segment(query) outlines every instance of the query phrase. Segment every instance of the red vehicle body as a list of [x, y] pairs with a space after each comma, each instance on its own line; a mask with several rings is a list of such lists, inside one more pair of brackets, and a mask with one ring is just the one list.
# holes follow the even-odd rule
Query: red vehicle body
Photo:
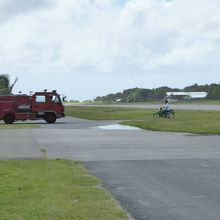
[[55, 90], [51, 92], [47, 92], [46, 90], [43, 92], [37, 92], [30, 96], [28, 95], [4, 95], [0, 96], [0, 120], [4, 120], [5, 123], [12, 124], [14, 121], [23, 120], [21, 121], [30, 120], [44, 119], [48, 123], [55, 123], [57, 118], [61, 118], [65, 116], [64, 111], [64, 107], [61, 99], [59, 94], [57, 94]]

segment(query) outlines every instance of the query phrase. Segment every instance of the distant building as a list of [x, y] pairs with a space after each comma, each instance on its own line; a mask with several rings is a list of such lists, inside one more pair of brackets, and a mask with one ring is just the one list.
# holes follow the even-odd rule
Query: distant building
[[206, 92], [167, 92], [166, 94], [166, 98], [170, 99], [171, 100], [185, 100], [198, 99], [202, 99], [206, 98], [206, 97], [208, 93]]
[[117, 99], [116, 102], [121, 102], [123, 100], [121, 99]]

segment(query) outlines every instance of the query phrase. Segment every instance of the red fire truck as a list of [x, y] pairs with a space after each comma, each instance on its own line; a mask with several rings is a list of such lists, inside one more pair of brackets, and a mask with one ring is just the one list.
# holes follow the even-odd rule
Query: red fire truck
[[55, 123], [57, 118], [61, 118], [65, 116], [64, 111], [64, 107], [60, 95], [54, 89], [52, 92], [48, 92], [45, 89], [44, 92], [37, 92], [32, 95], [0, 95], [0, 120], [4, 120], [5, 124], [11, 124], [15, 121], [21, 120], [22, 121], [29, 120], [33, 120], [44, 119], [48, 123]]

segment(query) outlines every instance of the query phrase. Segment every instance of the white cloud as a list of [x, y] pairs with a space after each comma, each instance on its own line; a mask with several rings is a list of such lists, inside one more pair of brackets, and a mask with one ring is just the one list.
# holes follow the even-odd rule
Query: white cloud
[[214, 80], [218, 71], [219, 60], [220, 16], [219, 12], [220, 6], [219, 0], [193, 0], [170, 1], [164, 0], [123, 0], [119, 1], [113, 0], [42, 0], [38, 1], [22, 0], [10, 1], [2, 0], [0, 4], [0, 34], [0, 71], [20, 76], [20, 73], [36, 76], [42, 75], [54, 76], [65, 75], [72, 76], [76, 75], [87, 76], [95, 73], [115, 76], [119, 74], [130, 75], [135, 74], [139, 77], [148, 76], [166, 71], [171, 73], [175, 67], [175, 72], [181, 72], [187, 64], [187, 71], [192, 75], [194, 71], [206, 71], [209, 65], [217, 68], [212, 70]]
[[215, 50], [216, 46], [212, 43], [206, 42], [208, 43], [195, 43], [195, 44], [188, 47], [176, 47], [172, 50], [168, 52], [168, 53], [161, 56], [156, 56], [151, 58], [150, 61], [149, 65], [145, 66], [146, 70], [157, 68], [155, 67], [167, 65], [165, 66], [180, 65], [178, 66], [185, 65], [202, 65], [202, 64], [204, 57], [208, 57]]
[[39, 10], [51, 7], [52, 5], [53, 0], [30, 0], [26, 1], [22, 0], [2, 0], [0, 3], [0, 22], [6, 22], [6, 21], [11, 19], [20, 14], [27, 14], [37, 10]]

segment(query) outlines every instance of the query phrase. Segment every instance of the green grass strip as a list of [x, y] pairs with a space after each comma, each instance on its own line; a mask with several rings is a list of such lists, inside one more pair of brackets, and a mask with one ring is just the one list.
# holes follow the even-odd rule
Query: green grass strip
[[90, 176], [84, 167], [82, 167], [81, 163], [62, 160], [34, 160], [30, 161], [0, 161], [0, 206], [1, 220], [54, 220], [70, 220], [74, 219], [79, 220], [95, 220], [99, 219], [108, 220], [117, 220], [128, 219], [127, 214], [119, 207], [117, 203], [110, 195], [110, 194], [100, 187], [100, 182], [94, 177]]
[[40, 126], [36, 124], [27, 124], [19, 123], [7, 124], [0, 122], [0, 129], [24, 129], [35, 128], [39, 128]]
[[145, 119], [147, 114], [150, 118], [155, 111], [153, 110], [148, 110], [138, 109], [128, 108], [108, 107], [101, 107], [73, 106], [66, 106], [65, 111], [66, 115], [81, 118], [93, 120], [124, 120], [141, 119]]
[[82, 118], [94, 120], [129, 120], [121, 123], [121, 124], [130, 125], [138, 127], [145, 129], [159, 131], [184, 132], [188, 132], [198, 134], [220, 134], [220, 111], [181, 110], [175, 110], [176, 115], [175, 119], [170, 119], [164, 118], [154, 119], [152, 114], [159, 110], [145, 109], [119, 108], [115, 107], [77, 107], [71, 106], [73, 107], [67, 107], [67, 115]]

